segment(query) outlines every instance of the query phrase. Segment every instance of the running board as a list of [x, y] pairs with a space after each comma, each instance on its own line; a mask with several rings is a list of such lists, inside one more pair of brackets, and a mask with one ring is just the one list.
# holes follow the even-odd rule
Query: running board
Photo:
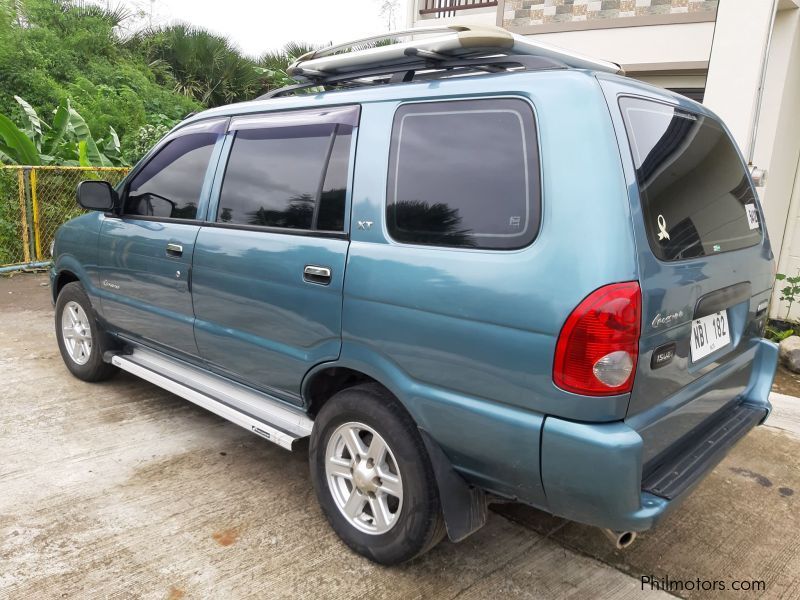
[[119, 368], [158, 386], [218, 415], [223, 418], [271, 441], [284, 448], [291, 450], [294, 442], [310, 435], [314, 423], [305, 413], [290, 408], [278, 400], [199, 369], [186, 363], [169, 358], [159, 353], [136, 348], [132, 354], [115, 354], [110, 362]]

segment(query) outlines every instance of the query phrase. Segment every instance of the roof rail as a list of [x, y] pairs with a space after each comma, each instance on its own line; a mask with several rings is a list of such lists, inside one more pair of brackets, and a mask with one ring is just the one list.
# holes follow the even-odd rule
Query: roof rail
[[[300, 82], [326, 79], [338, 75], [349, 74], [355, 77], [360, 72], [382, 67], [395, 66], [399, 67], [416, 62], [422, 55], [428, 58], [451, 59], [486, 57], [496, 55], [527, 55], [558, 60], [568, 67], [616, 73], [623, 73], [621, 67], [614, 63], [595, 59], [511, 33], [499, 27], [478, 26], [456, 24], [447, 26], [425, 27], [383, 34], [332, 46], [310, 52], [300, 57], [287, 69], [287, 73]], [[354, 51], [344, 52], [349, 48], [373, 44], [383, 40], [396, 40], [404, 37], [413, 39], [384, 46], [361, 48]]]
[[330, 76], [305, 74], [306, 81], [276, 89], [258, 97], [258, 101], [287, 95], [317, 87], [322, 87], [326, 90], [390, 84], [443, 78], [473, 74], [518, 71], [565, 69], [567, 65], [555, 59], [528, 55], [495, 56], [482, 58], [452, 59], [442, 56], [431, 56], [430, 53], [413, 48], [406, 49], [408, 56], [416, 56], [417, 60], [409, 63], [381, 66], [354, 72]]

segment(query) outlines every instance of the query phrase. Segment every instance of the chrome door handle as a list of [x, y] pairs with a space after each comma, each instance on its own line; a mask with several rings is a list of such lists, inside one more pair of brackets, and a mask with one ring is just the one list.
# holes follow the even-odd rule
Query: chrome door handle
[[178, 257], [182, 256], [183, 250], [182, 245], [173, 243], [168, 243], [166, 247], [166, 252], [168, 256]]
[[327, 285], [331, 280], [331, 268], [314, 265], [306, 265], [303, 272], [304, 280], [311, 283]]

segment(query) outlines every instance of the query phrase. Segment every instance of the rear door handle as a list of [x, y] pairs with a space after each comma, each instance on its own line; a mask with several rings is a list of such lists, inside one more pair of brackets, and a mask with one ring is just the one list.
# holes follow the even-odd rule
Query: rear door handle
[[304, 280], [311, 283], [327, 285], [331, 282], [331, 269], [327, 267], [312, 265], [306, 265], [304, 269], [303, 276]]
[[173, 243], [168, 243], [166, 247], [166, 255], [174, 257], [181, 257], [183, 253], [183, 249], [182, 245]]

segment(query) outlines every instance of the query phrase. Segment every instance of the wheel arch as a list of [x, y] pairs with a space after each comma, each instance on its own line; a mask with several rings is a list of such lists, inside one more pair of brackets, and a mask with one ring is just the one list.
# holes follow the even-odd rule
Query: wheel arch
[[[408, 400], [419, 386], [388, 361], [365, 348], [350, 348], [343, 351], [339, 360], [318, 365], [309, 371], [302, 383], [301, 394], [309, 413], [313, 418], [326, 401], [339, 391], [362, 383], [373, 382], [381, 386], [394, 396], [409, 415], [418, 428], [433, 468], [448, 535], [452, 541], [461, 541], [485, 525], [487, 514], [487, 498], [482, 490], [470, 484], [455, 470], [451, 461], [425, 425], [414, 412]], [[368, 360], [358, 357], [363, 353]]]
[[53, 300], [56, 301], [60, 292], [63, 288], [63, 287], [69, 283], [76, 282], [82, 283], [79, 276], [71, 270], [67, 269], [62, 269], [56, 273], [53, 283], [52, 290]]
[[[319, 410], [324, 402], [337, 392], [351, 385], [344, 385], [338, 389], [322, 386], [319, 377], [330, 377], [334, 370], [339, 370], [340, 376], [351, 375], [357, 383], [373, 382], [382, 386], [398, 400], [419, 427], [425, 426], [422, 416], [415, 408], [414, 397], [419, 394], [420, 384], [412, 379], [390, 359], [364, 344], [351, 340], [345, 340], [342, 346], [339, 358], [333, 361], [318, 364], [307, 372], [301, 384], [301, 396], [308, 411]], [[326, 391], [328, 396], [324, 397]]]
[[308, 372], [301, 385], [301, 393], [306, 409], [310, 416], [315, 417], [324, 404], [337, 393], [345, 389], [365, 383], [374, 383], [380, 385], [397, 399], [410, 415], [407, 407], [393, 385], [385, 383], [383, 378], [372, 370], [363, 368], [363, 366], [342, 361], [321, 363]]
[[83, 287], [92, 302], [94, 309], [98, 310], [97, 303], [98, 291], [84, 265], [72, 254], [66, 253], [57, 257], [52, 269], [54, 273], [52, 277], [52, 293], [54, 302], [58, 299], [58, 294], [65, 285], [72, 282], [79, 282]]

